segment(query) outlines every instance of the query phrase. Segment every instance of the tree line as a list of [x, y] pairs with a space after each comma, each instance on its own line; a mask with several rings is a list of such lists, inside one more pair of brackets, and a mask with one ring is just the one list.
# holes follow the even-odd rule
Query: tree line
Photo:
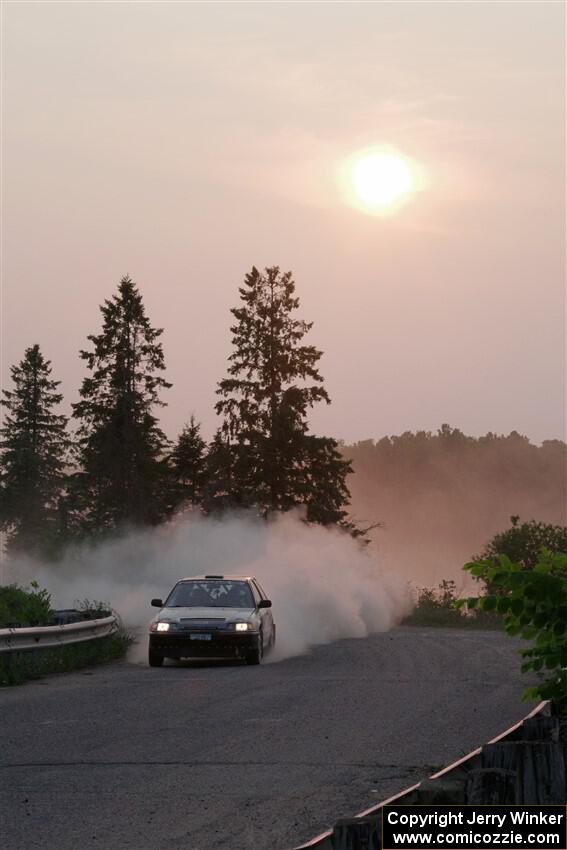
[[355, 474], [348, 479], [353, 514], [362, 521], [377, 517], [384, 526], [374, 539], [385, 560], [427, 587], [445, 578], [455, 578], [460, 587], [462, 580], [462, 564], [481, 552], [487, 541], [508, 526], [511, 516], [520, 516], [520, 524], [532, 520], [559, 526], [567, 526], [567, 446], [562, 440], [545, 440], [539, 446], [515, 431], [508, 434], [487, 433], [476, 438], [446, 424], [433, 432], [422, 430], [342, 446], [345, 457], [351, 460]]
[[[353, 502], [358, 510], [379, 507], [381, 519], [389, 504], [411, 505], [418, 513], [430, 504], [435, 512], [449, 515], [455, 525], [465, 524], [464, 519], [494, 514], [497, 504], [503, 508], [495, 529], [483, 534], [483, 540], [492, 535], [510, 515], [536, 516], [549, 522], [564, 523], [567, 500], [567, 445], [561, 440], [545, 440], [538, 446], [515, 430], [505, 436], [491, 432], [479, 437], [474, 437], [444, 423], [436, 432], [420, 431], [385, 437], [377, 441], [365, 440], [344, 447], [344, 454], [350, 459], [357, 474], [351, 481]], [[456, 521], [459, 514], [463, 519], [463, 523]]]
[[352, 468], [335, 439], [310, 433], [307, 419], [310, 408], [319, 403], [331, 403], [318, 367], [322, 352], [304, 341], [313, 324], [297, 317], [299, 303], [292, 274], [273, 267], [260, 271], [254, 266], [239, 289], [240, 304], [232, 310], [232, 347], [226, 375], [218, 384], [216, 410], [221, 423], [209, 445], [202, 437], [200, 423], [192, 416], [173, 443], [160, 428], [158, 412], [171, 385], [165, 378], [165, 359], [161, 339], [163, 330], [152, 327], [139, 290], [129, 276], [123, 277], [116, 292], [100, 308], [102, 319], [100, 331], [89, 336], [80, 356], [88, 368], [70, 419], [58, 412], [63, 399], [49, 361], [37, 343], [26, 349], [22, 360], [11, 368], [12, 387], [3, 391], [4, 422], [0, 432], [0, 527], [6, 535], [8, 553], [25, 553], [44, 558], [57, 558], [67, 543], [115, 533], [125, 528], [156, 526], [186, 508], [211, 515], [231, 509], [249, 509], [262, 517], [301, 506], [306, 522], [337, 526], [356, 537], [365, 534], [348, 517], [349, 492], [346, 479]]

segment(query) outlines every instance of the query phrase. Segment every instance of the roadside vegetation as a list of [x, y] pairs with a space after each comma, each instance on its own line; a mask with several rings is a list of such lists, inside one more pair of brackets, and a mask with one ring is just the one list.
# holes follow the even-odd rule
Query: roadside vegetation
[[521, 523], [519, 516], [511, 516], [511, 527], [491, 538], [482, 553], [464, 566], [464, 570], [484, 585], [482, 595], [455, 600], [454, 583], [442, 582], [439, 593], [428, 592], [421, 596], [413, 618], [425, 617], [431, 608], [437, 612], [439, 624], [449, 624], [451, 608], [455, 609], [456, 623], [465, 625], [488, 617], [500, 623], [510, 637], [520, 637], [530, 644], [519, 652], [523, 659], [522, 671], [539, 674], [540, 682], [525, 691], [524, 698], [550, 700], [553, 712], [567, 715], [567, 528], [533, 520]]
[[45, 626], [53, 622], [53, 612], [51, 608], [51, 596], [45, 589], [40, 589], [37, 582], [32, 582], [29, 589], [22, 588], [15, 584], [0, 587], [0, 629], [31, 626]]
[[435, 588], [421, 588], [417, 590], [417, 596], [415, 606], [411, 613], [403, 620], [402, 625], [417, 626], [428, 626], [450, 628], [501, 629], [502, 625], [501, 617], [491, 612], [486, 612], [479, 608], [469, 612], [457, 606], [458, 598], [456, 590], [456, 583], [452, 580], [444, 580]]
[[498, 592], [498, 588], [490, 577], [493, 573], [490, 564], [496, 559], [503, 556], [517, 565], [519, 569], [526, 571], [533, 570], [540, 561], [543, 550], [553, 553], [567, 552], [567, 527], [532, 520], [520, 523], [520, 516], [510, 516], [511, 525], [508, 529], [495, 535], [485, 547], [481, 554], [472, 560], [476, 565], [474, 569], [468, 565], [465, 567], [475, 578], [483, 583], [487, 593]]
[[526, 690], [525, 699], [537, 698], [550, 700], [557, 713], [567, 714], [567, 553], [542, 549], [536, 561], [530, 569], [522, 562], [512, 562], [506, 554], [500, 554], [495, 557], [469, 563], [465, 567], [472, 575], [485, 581], [492, 591], [482, 597], [471, 597], [458, 603], [461, 609], [497, 613], [501, 616], [507, 633], [511, 636], [520, 636], [532, 645], [519, 651], [523, 659], [522, 672], [537, 672], [543, 677], [540, 683]]
[[[57, 647], [46, 648], [36, 651], [1, 653], [0, 658], [0, 685], [15, 685], [53, 673], [67, 672], [85, 667], [104, 663], [124, 657], [132, 640], [121, 625], [115, 634], [92, 641]], [[39, 588], [38, 582], [31, 582], [29, 589], [14, 584], [0, 587], [0, 629], [50, 626], [57, 623], [55, 612], [51, 606], [51, 597], [47, 590]], [[81, 620], [91, 620], [106, 617], [113, 613], [108, 603], [86, 599], [75, 603]]]
[[[496, 565], [505, 563], [506, 569], [525, 574], [523, 579], [514, 577], [511, 582], [520, 587], [524, 581], [527, 596], [536, 592], [531, 583], [536, 580], [528, 577], [533, 573], [547, 572], [541, 565], [556, 557], [550, 570], [552, 574], [567, 581], [567, 569], [563, 560], [562, 551], [567, 551], [567, 528], [532, 520], [520, 524], [518, 516], [511, 516], [511, 527], [494, 536], [485, 546], [482, 553], [463, 568], [484, 586], [481, 596], [461, 600], [457, 594], [456, 583], [452, 580], [442, 580], [436, 588], [421, 588], [417, 590], [415, 608], [403, 621], [403, 625], [497, 629], [508, 629], [508, 621], [505, 616], [510, 610], [508, 600], [511, 595], [511, 590], [503, 569], [496, 569]], [[555, 632], [562, 635], [567, 629], [567, 607], [560, 611], [560, 619], [554, 626]], [[531, 613], [538, 614], [538, 623], [543, 622], [545, 611], [539, 608], [533, 612], [527, 608], [522, 615], [524, 619]], [[519, 601], [515, 598], [514, 609], [519, 610]], [[539, 670], [543, 667], [543, 663], [533, 669]], [[558, 599], [563, 597], [558, 589]]]
[[0, 686], [21, 684], [26, 681], [40, 678], [50, 674], [68, 672], [106, 663], [125, 657], [132, 640], [125, 631], [119, 630], [116, 634], [92, 641], [53, 648], [44, 649], [36, 652], [11, 653], [5, 656], [0, 654]]

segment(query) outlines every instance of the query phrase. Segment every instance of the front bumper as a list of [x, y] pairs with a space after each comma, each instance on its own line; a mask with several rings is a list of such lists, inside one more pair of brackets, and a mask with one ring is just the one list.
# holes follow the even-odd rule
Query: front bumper
[[193, 638], [190, 633], [169, 632], [159, 633], [154, 632], [150, 633], [149, 644], [150, 651], [171, 658], [244, 658], [258, 647], [259, 633], [239, 633], [210, 632], [210, 638], [206, 639]]

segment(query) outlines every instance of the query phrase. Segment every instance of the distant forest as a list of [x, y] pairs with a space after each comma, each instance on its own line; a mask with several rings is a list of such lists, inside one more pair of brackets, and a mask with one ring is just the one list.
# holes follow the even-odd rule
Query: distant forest
[[351, 515], [362, 524], [380, 521], [384, 526], [372, 533], [373, 542], [387, 565], [425, 585], [451, 576], [462, 580], [461, 566], [472, 556], [479, 553], [494, 534], [509, 526], [511, 515], [562, 525], [567, 521], [567, 444], [558, 440], [548, 440], [537, 446], [515, 431], [506, 436], [489, 433], [479, 439], [468, 436], [445, 423], [436, 433], [420, 431], [342, 446], [345, 457], [352, 461], [354, 472], [348, 479], [351, 496]]

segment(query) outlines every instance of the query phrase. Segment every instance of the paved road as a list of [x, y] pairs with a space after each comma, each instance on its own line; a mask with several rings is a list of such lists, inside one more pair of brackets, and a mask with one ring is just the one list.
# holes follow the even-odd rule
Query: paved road
[[125, 662], [0, 691], [0, 849], [9, 850], [283, 850], [322, 831], [338, 817], [354, 813], [402, 789], [479, 745], [528, 713], [520, 698], [523, 686], [514, 644], [501, 633], [402, 628], [361, 640], [345, 640], [317, 649], [310, 655], [260, 667], [188, 665], [154, 669]]

